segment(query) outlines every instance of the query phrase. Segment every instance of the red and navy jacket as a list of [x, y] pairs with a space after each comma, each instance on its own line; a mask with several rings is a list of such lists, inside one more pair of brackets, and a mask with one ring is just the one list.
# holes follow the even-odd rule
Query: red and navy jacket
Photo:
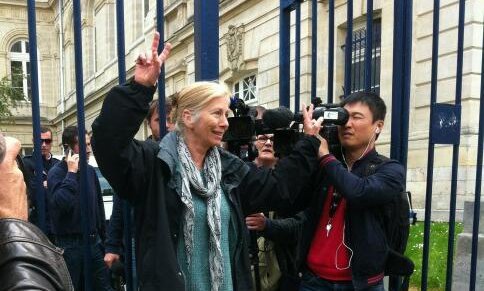
[[353, 250], [354, 254], [351, 263], [352, 279], [354, 287], [358, 289], [370, 286], [380, 281], [383, 277], [389, 249], [384, 229], [383, 212], [384, 206], [392, 201], [396, 195], [404, 191], [405, 175], [404, 167], [397, 161], [391, 160], [379, 166], [373, 174], [365, 177], [365, 172], [369, 164], [374, 160], [378, 159], [378, 153], [373, 149], [361, 159], [355, 162], [350, 173], [347, 167], [332, 155], [323, 156], [320, 165], [320, 170], [314, 179], [314, 184], [310, 186], [314, 192], [305, 212], [306, 220], [302, 234], [300, 267], [303, 267], [323, 209], [328, 187], [332, 185], [347, 201], [347, 207], [345, 217], [345, 236], [346, 244]]

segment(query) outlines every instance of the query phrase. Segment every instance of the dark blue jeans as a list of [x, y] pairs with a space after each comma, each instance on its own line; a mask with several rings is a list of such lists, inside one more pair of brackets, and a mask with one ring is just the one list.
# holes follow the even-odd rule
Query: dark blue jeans
[[[80, 291], [84, 290], [84, 247], [82, 237], [81, 235], [69, 235], [65, 236], [58, 236], [54, 239], [57, 246], [64, 249], [64, 253], [63, 256], [67, 265], [75, 290]], [[96, 235], [89, 238], [91, 255], [90, 268], [92, 273], [91, 282], [93, 290], [101, 290], [112, 291], [108, 271], [103, 259], [104, 257], [104, 253], [100, 238]]]
[[[303, 275], [299, 291], [352, 291], [356, 290], [351, 282], [346, 283], [344, 282], [341, 283], [331, 282], [319, 277], [308, 271], [305, 271]], [[359, 289], [357, 290], [374, 291], [385, 291], [383, 284], [383, 279], [377, 284], [364, 289]]]

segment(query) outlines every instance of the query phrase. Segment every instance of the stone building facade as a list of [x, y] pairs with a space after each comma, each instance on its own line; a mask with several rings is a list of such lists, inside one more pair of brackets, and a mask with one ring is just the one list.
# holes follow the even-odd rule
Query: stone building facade
[[[220, 0], [220, 46], [219, 59], [220, 81], [224, 82], [250, 105], [260, 104], [269, 108], [278, 106], [279, 82], [279, 0]], [[76, 107], [74, 47], [72, 0], [37, 0], [37, 35], [40, 73], [41, 111], [42, 122], [53, 128], [56, 145], [64, 127], [76, 123]], [[425, 196], [429, 117], [432, 31], [432, 1], [414, 1], [410, 125], [408, 163], [408, 190], [412, 191], [417, 208], [423, 208]], [[115, 0], [82, 0], [83, 61], [86, 128], [89, 129], [100, 108], [106, 92], [117, 83], [116, 14]], [[472, 200], [474, 192], [477, 140], [484, 2], [480, 0], [467, 0], [466, 5], [462, 106], [462, 129], [458, 186], [458, 208], [463, 209], [463, 200]], [[172, 54], [166, 64], [166, 96], [170, 96], [195, 79], [194, 48], [194, 0], [165, 0], [165, 39], [173, 44]], [[453, 102], [455, 95], [458, 0], [441, 0], [438, 102]], [[149, 48], [156, 23], [156, 0], [125, 0], [126, 65], [128, 78], [133, 75], [134, 61], [138, 53]], [[393, 59], [393, 0], [374, 0], [374, 17], [379, 40], [373, 56], [378, 59], [375, 85], [391, 110]], [[0, 77], [11, 75], [11, 50], [15, 41], [27, 41], [27, 9], [25, 1], [0, 0]], [[436, 146], [435, 156], [433, 209], [443, 214], [434, 217], [444, 219], [449, 201], [452, 148], [448, 146]], [[310, 98], [311, 64], [311, 0], [301, 3], [301, 102], [308, 103]], [[328, 14], [328, 0], [318, 1], [317, 97], [327, 97]], [[334, 99], [343, 94], [344, 64], [344, 46], [346, 31], [346, 0], [336, 0], [335, 23]], [[14, 122], [0, 124], [1, 130], [19, 138], [28, 152], [32, 149], [31, 110], [30, 103], [26, 100], [15, 110]], [[354, 34], [364, 30], [366, 18], [366, 0], [354, 0]], [[391, 112], [389, 112], [385, 129], [379, 140], [379, 150], [384, 153], [389, 154]], [[136, 136], [142, 140], [149, 134], [145, 125]], [[294, 54], [291, 54], [291, 81], [294, 81]], [[294, 86], [291, 86], [291, 101], [294, 97]]]

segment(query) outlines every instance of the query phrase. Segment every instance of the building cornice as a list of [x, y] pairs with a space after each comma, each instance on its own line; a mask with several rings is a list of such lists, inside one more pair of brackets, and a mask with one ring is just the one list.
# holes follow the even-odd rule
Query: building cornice
[[[27, 1], [11, 0], [0, 0], [0, 5], [8, 5], [26, 7], [27, 5]], [[51, 3], [49, 3], [55, 0], [49, 0], [51, 1], [45, 0], [36, 0], [35, 3], [36, 8], [49, 8], [51, 7]]]

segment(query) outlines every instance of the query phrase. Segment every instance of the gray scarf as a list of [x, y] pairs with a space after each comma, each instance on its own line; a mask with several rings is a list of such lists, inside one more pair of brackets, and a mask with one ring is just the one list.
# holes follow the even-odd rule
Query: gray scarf
[[206, 181], [205, 187], [201, 174], [196, 167], [192, 159], [189, 151], [182, 137], [178, 134], [177, 143], [177, 149], [181, 165], [182, 183], [181, 200], [185, 206], [183, 225], [183, 230], [185, 242], [185, 249], [189, 266], [193, 250], [193, 242], [194, 210], [192, 195], [189, 187], [192, 186], [196, 194], [206, 199], [207, 207], [207, 219], [210, 232], [209, 253], [209, 260], [211, 280], [211, 291], [218, 291], [223, 281], [223, 261], [221, 247], [221, 220], [220, 216], [221, 200], [221, 189], [220, 185], [221, 179], [221, 162], [219, 153], [216, 147], [211, 148], [207, 153], [202, 171]]

